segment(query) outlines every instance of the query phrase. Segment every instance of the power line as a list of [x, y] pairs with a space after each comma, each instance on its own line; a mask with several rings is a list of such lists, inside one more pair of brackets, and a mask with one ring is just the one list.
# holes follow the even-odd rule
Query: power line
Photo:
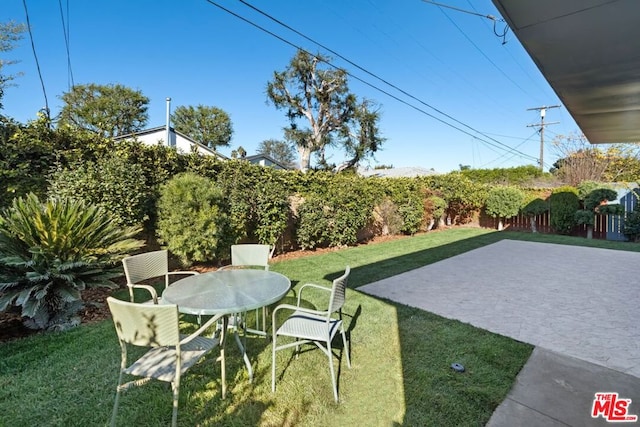
[[[471, 11], [448, 5], [440, 3], [435, 2], [431, 0], [422, 0], [423, 2], [437, 6], [440, 8], [448, 8], [456, 11], [465, 13], [489, 19], [493, 22], [493, 32], [496, 37], [502, 38], [502, 43], [503, 45], [507, 43], [506, 38], [509, 28], [503, 19], [496, 18], [495, 16], [488, 14], [481, 14], [476, 11]], [[497, 27], [498, 22], [505, 23], [505, 26], [501, 33], [498, 32]]]
[[458, 30], [476, 50], [508, 80], [521, 90], [521, 91], [529, 96], [532, 96], [526, 90], [515, 81], [503, 70], [476, 44], [456, 22], [447, 14], [444, 10], [440, 9], [445, 16]]
[[50, 122], [50, 111], [44, 83], [38, 59], [33, 38], [33, 36], [27, 7], [26, 0], [23, 0], [23, 4], [25, 12], [28, 31], [30, 38], [31, 45], [35, 60], [38, 74], [40, 80], [45, 102], [45, 113], [49, 122]]
[[75, 87], [70, 57], [69, 38], [69, 1], [67, 0], [66, 4], [67, 10], [67, 21], [65, 26], [65, 22], [64, 15], [62, 5], [62, 0], [58, 0], [63, 31], [64, 35], [65, 45], [66, 49], [68, 72], [68, 83], [69, 91], [74, 85]]
[[[425, 106], [433, 110], [451, 120], [492, 141], [505, 148], [509, 151], [514, 151], [511, 147], [491, 137], [460, 121], [431, 105], [421, 100], [402, 89], [346, 58], [337, 52], [327, 47], [281, 21], [257, 8], [243, 0], [238, 0], [243, 4], [248, 7], [280, 25], [342, 59], [351, 65]], [[358, 77], [347, 71], [349, 76], [374, 89], [440, 122], [494, 147], [501, 148], [494, 144], [464, 130], [421, 109]], [[211, 0], [205, 0], [209, 3], [236, 17], [292, 46], [313, 56], [311, 53], [299, 46], [239, 15], [223, 7]], [[537, 159], [524, 153], [520, 152], [520, 154], [533, 160]], [[337, 70], [339, 68], [326, 61], [322, 61]]]
[[[485, 163], [479, 167], [482, 168], [492, 163], [496, 162], [510, 154], [511, 153], [505, 153], [495, 159]], [[523, 145], [536, 135], [538, 133], [537, 131], [533, 133], [527, 138], [522, 140], [523, 141], [513, 148], [517, 148]], [[497, 165], [499, 165], [503, 164], [508, 161], [514, 157], [514, 155], [510, 156], [512, 157], [506, 158], [502, 161], [502, 162]]]
[[504, 22], [504, 19], [499, 19], [489, 14], [485, 15], [474, 11], [471, 11], [452, 6], [440, 3], [430, 0], [422, 0], [423, 2], [435, 5], [439, 7], [449, 8], [450, 9], [469, 14], [481, 17], [486, 18], [495, 22], [496, 21]]

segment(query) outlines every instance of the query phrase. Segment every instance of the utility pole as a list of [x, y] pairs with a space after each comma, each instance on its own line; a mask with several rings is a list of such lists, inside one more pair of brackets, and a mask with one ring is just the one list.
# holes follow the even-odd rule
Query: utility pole
[[544, 163], [543, 164], [544, 154], [544, 130], [545, 126], [559, 123], [558, 121], [545, 123], [544, 121], [547, 109], [555, 108], [559, 108], [561, 105], [555, 105], [551, 106], [547, 106], [535, 107], [527, 109], [527, 111], [536, 110], [540, 111], [540, 116], [541, 120], [540, 123], [527, 125], [527, 127], [540, 127], [539, 134], [540, 132], [540, 155], [539, 162], [540, 170], [543, 171]]

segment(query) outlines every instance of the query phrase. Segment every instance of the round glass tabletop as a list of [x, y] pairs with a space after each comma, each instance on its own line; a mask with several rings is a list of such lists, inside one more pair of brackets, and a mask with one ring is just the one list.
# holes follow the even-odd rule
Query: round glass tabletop
[[161, 298], [167, 303], [178, 305], [179, 312], [197, 315], [209, 315], [239, 313], [269, 305], [278, 301], [285, 296], [291, 285], [290, 280], [282, 274], [264, 270], [237, 269], [218, 271], [190, 276], [175, 282], [165, 289]]

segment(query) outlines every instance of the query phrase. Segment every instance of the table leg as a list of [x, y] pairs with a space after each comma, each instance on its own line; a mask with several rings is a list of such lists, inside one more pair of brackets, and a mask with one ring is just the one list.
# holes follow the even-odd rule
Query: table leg
[[[249, 376], [249, 380], [251, 384], [253, 380], [253, 370], [250, 361], [246, 352], [246, 341], [244, 346], [239, 336], [238, 329], [238, 324], [239, 322], [236, 317], [234, 327], [234, 336], [237, 344], [242, 354]], [[244, 329], [242, 325], [239, 326]], [[246, 331], [245, 334], [246, 337]]]

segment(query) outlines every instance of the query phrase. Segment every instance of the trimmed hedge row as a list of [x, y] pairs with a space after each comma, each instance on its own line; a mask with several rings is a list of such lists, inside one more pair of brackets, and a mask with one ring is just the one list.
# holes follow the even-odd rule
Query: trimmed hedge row
[[[538, 196], [536, 191], [513, 189], [486, 183], [489, 177], [500, 174], [495, 170], [485, 174], [478, 183], [474, 178], [482, 176], [468, 171], [414, 178], [365, 178], [350, 172], [335, 174], [324, 171], [284, 171], [261, 167], [241, 160], [220, 161], [193, 153], [184, 155], [164, 146], [149, 146], [130, 141], [114, 144], [94, 136], [65, 129], [51, 130], [40, 122], [15, 129], [10, 137], [0, 140], [0, 161], [9, 169], [20, 171], [11, 175], [4, 171], [2, 203], [29, 191], [56, 197], [78, 198], [108, 208], [120, 225], [144, 225], [147, 233], [154, 235], [184, 260], [210, 261], [228, 256], [228, 245], [238, 242], [259, 242], [274, 245], [279, 252], [300, 248], [311, 249], [320, 247], [351, 245], [381, 234], [412, 234], [446, 224], [464, 224], [475, 220], [490, 195], [491, 213], [507, 217], [522, 198], [523, 209]], [[560, 232], [566, 232], [574, 221], [577, 196], [575, 189], [556, 189], [550, 198], [553, 226]], [[30, 162], [34, 147], [39, 147], [39, 162]], [[519, 177], [530, 171], [524, 167], [511, 172]], [[504, 201], [505, 193], [512, 199], [507, 207]], [[196, 234], [206, 239], [196, 244]], [[181, 234], [192, 238], [181, 240]], [[572, 201], [565, 200], [567, 192]]]

